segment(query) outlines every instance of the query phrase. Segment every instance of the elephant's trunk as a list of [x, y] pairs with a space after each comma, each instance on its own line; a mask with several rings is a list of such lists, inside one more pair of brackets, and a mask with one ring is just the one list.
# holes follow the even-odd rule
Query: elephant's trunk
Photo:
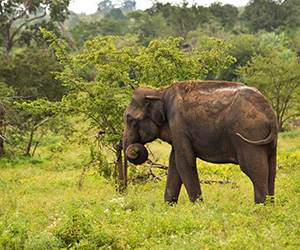
[[128, 160], [132, 163], [138, 165], [143, 164], [148, 158], [148, 152], [144, 145], [137, 143], [133, 143], [135, 144], [131, 144], [126, 148], [125, 153]]

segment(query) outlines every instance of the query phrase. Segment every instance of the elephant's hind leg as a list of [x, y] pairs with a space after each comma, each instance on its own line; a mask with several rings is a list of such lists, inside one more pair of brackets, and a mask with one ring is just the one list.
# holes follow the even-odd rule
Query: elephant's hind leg
[[271, 153], [268, 160], [269, 171], [268, 182], [268, 189], [271, 203], [272, 202], [274, 202], [274, 198], [275, 180], [276, 175], [277, 159], [277, 151], [275, 146]]
[[269, 196], [269, 172], [267, 152], [266, 148], [261, 146], [243, 145], [242, 150], [239, 154], [238, 159], [239, 157], [239, 162], [241, 170], [250, 178], [253, 184], [254, 190], [254, 197], [255, 203], [264, 203], [268, 194]]
[[176, 168], [175, 158], [175, 154], [173, 150], [172, 151], [170, 155], [168, 172], [167, 176], [167, 180], [165, 192], [165, 202], [172, 203], [170, 204], [177, 203], [182, 184], [182, 181], [180, 177]]

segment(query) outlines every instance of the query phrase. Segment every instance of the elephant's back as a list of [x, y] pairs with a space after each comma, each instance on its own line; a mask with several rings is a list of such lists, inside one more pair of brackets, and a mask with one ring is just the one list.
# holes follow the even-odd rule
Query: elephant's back
[[207, 95], [216, 94], [216, 92], [234, 92], [240, 89], [246, 88], [250, 88], [249, 87], [242, 83], [233, 82], [225, 81], [186, 81], [184, 82], [177, 82], [172, 85], [174, 87], [178, 88], [178, 89], [182, 96], [192, 95], [196, 94], [200, 94]]

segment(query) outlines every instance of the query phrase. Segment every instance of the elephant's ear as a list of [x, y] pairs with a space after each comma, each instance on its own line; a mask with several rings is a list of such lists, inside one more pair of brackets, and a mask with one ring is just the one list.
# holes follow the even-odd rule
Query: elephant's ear
[[166, 118], [165, 113], [165, 106], [163, 101], [161, 98], [154, 96], [146, 96], [145, 99], [147, 103], [147, 114], [154, 123], [158, 126], [162, 126], [164, 123]]

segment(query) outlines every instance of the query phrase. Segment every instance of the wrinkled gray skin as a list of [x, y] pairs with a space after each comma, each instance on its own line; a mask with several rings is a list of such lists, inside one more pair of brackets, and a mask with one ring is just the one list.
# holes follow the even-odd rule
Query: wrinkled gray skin
[[196, 157], [212, 163], [232, 163], [239, 164], [241, 169], [252, 181], [254, 188], [254, 195], [255, 203], [264, 203], [267, 196], [274, 196], [274, 186], [276, 170], [276, 153], [278, 128], [275, 113], [263, 95], [257, 90], [240, 83], [208, 81], [202, 82], [191, 81], [175, 83], [170, 87], [157, 90], [146, 88], [139, 88], [134, 91], [130, 104], [124, 114], [125, 129], [123, 139], [124, 151], [131, 144], [136, 143], [145, 144], [158, 138], [169, 143], [172, 147], [169, 162], [169, 166], [165, 191], [165, 202], [176, 203], [183, 183], [191, 201], [202, 200], [199, 180], [196, 165]]

